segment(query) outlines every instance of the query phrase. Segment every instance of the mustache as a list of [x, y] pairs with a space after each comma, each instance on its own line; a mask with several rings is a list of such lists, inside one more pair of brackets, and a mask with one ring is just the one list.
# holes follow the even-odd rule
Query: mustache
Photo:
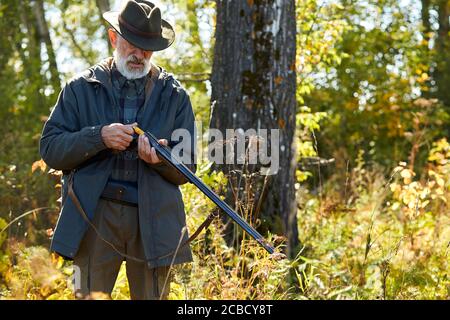
[[127, 59], [126, 61], [127, 63], [130, 62], [137, 64], [145, 65], [146, 61], [144, 59], [140, 59], [134, 55], [130, 55]]

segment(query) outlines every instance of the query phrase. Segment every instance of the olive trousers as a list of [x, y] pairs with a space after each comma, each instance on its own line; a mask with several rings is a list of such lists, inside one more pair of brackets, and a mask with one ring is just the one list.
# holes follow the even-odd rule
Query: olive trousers
[[[125, 258], [99, 237], [93, 228], [89, 227], [80, 245], [80, 249], [74, 258], [74, 265], [75, 273], [80, 273], [75, 278], [75, 292], [76, 298], [92, 297], [94, 293], [101, 292], [111, 296], [122, 262], [126, 261], [126, 273], [129, 285], [131, 300], [148, 300], [167, 299], [170, 286], [169, 267], [148, 268], [147, 263]], [[138, 208], [100, 199], [94, 214], [93, 224], [98, 230], [100, 235], [122, 253], [143, 260], [145, 256], [139, 229], [139, 221]]]

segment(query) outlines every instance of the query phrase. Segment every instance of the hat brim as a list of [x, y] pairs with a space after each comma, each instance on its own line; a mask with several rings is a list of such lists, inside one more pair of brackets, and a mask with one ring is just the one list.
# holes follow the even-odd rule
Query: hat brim
[[160, 51], [165, 49], [169, 47], [174, 41], [175, 37], [175, 33], [172, 26], [166, 21], [162, 19], [161, 24], [162, 32], [160, 37], [150, 38], [137, 35], [133, 33], [120, 24], [118, 20], [119, 15], [119, 11], [108, 11], [103, 13], [103, 17], [122, 37], [135, 46], [143, 50], [150, 51]]

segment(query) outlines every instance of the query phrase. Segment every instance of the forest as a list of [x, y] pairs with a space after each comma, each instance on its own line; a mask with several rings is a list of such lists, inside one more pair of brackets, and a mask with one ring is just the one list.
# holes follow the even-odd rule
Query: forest
[[[224, 215], [217, 219], [191, 243], [194, 262], [171, 267], [170, 300], [196, 299], [285, 300], [449, 300], [450, 295], [450, 143], [447, 138], [450, 132], [450, 0], [159, 0], [155, 2], [175, 29], [175, 43], [166, 50], [154, 53], [152, 61], [172, 74], [188, 92], [194, 111], [202, 152], [207, 152], [207, 129], [277, 129], [279, 133], [279, 170], [273, 174], [261, 174], [260, 167], [246, 163], [216, 164], [201, 156], [195, 174], [281, 252], [286, 255], [286, 259], [275, 259]], [[122, 0], [0, 0], [0, 132], [1, 138], [0, 155], [0, 300], [74, 300], [72, 262], [50, 251], [50, 243], [61, 209], [61, 171], [52, 169], [40, 158], [39, 143], [43, 127], [65, 84], [78, 74], [112, 54], [107, 32], [109, 25], [102, 17], [103, 12], [120, 9]], [[188, 183], [181, 186], [188, 230], [191, 234], [216, 207], [193, 185]], [[124, 263], [110, 297], [116, 300], [131, 299]]]

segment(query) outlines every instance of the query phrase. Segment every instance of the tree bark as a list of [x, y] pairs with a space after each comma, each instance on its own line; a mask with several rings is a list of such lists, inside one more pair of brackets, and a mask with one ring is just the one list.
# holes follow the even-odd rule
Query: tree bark
[[2, 126], [0, 129], [0, 134], [1, 134], [9, 130], [9, 126], [3, 120], [10, 118], [10, 107], [16, 103], [14, 93], [17, 83], [16, 84], [17, 75], [10, 63], [16, 52], [16, 43], [20, 44], [19, 39], [21, 39], [20, 34], [20, 24], [18, 3], [14, 2], [8, 6], [6, 11], [3, 7], [0, 11], [2, 16], [0, 20], [0, 30], [2, 30], [2, 34], [0, 38], [0, 92], [2, 92], [2, 96], [0, 100], [0, 119], [2, 119]]
[[430, 0], [421, 0], [422, 6], [421, 13], [423, 29], [423, 35], [426, 40], [429, 40], [429, 35], [427, 34], [431, 31], [430, 18], [430, 11], [429, 13], [430, 7]]
[[[96, 0], [96, 4], [99, 11], [100, 22], [101, 20], [106, 30], [110, 27], [108, 23], [103, 19], [103, 13], [110, 10], [110, 4], [109, 0]], [[112, 53], [112, 49], [108, 36], [107, 32], [105, 32], [104, 38], [108, 45], [108, 49], [111, 56]]]
[[36, 24], [36, 28], [38, 37], [40, 43], [44, 43], [46, 47], [47, 57], [48, 55], [49, 70], [51, 77], [51, 83], [54, 90], [54, 95], [58, 95], [61, 89], [61, 84], [57, 65], [55, 52], [53, 46], [49, 31], [48, 25], [45, 17], [45, 13], [43, 0], [35, 0], [32, 8]]
[[[23, 31], [15, 45], [24, 66], [24, 72], [29, 85], [25, 88], [29, 93], [29, 98], [33, 97], [35, 105], [45, 108], [47, 107], [45, 97], [41, 89], [44, 85], [45, 81], [41, 73], [42, 65], [41, 54], [41, 50], [38, 31], [36, 29], [35, 19], [31, 8], [29, 2], [21, 0], [18, 0], [19, 8], [18, 13], [23, 27]], [[23, 39], [27, 39], [26, 49], [22, 49]], [[47, 113], [48, 109], [43, 110], [43, 112]]]
[[100, 12], [100, 14], [104, 14], [103, 13], [110, 10], [110, 5], [109, 0], [96, 0], [96, 3], [98, 8]]
[[[212, 76], [212, 101], [213, 109], [211, 115], [210, 128], [217, 128], [225, 135], [225, 129], [280, 129], [279, 170], [277, 174], [266, 179], [262, 176], [252, 181], [250, 189], [240, 190], [244, 186], [238, 182], [249, 177], [242, 174], [242, 166], [232, 165], [216, 165], [228, 175], [237, 190], [228, 190], [227, 200], [236, 199], [236, 208], [243, 208], [254, 213], [259, 210], [264, 221], [259, 229], [269, 229], [273, 232], [286, 234], [288, 241], [288, 253], [293, 254], [298, 243], [298, 236], [294, 187], [295, 179], [295, 151], [293, 147], [293, 137], [295, 128], [296, 92], [295, 58], [296, 42], [295, 0], [256, 0], [238, 1], [216, 0], [217, 13], [216, 38]], [[249, 205], [245, 203], [247, 192], [251, 192], [256, 196]], [[259, 168], [253, 167], [251, 174]]]
[[449, 56], [450, 48], [450, 24], [449, 20], [450, 8], [450, 1], [446, 0], [439, 0], [437, 5], [439, 28], [438, 33], [437, 31], [436, 47], [437, 54], [436, 69], [434, 73], [434, 77], [436, 81], [437, 89], [437, 98], [441, 100], [448, 110], [450, 110], [450, 93], [448, 89], [450, 81], [450, 54]]

